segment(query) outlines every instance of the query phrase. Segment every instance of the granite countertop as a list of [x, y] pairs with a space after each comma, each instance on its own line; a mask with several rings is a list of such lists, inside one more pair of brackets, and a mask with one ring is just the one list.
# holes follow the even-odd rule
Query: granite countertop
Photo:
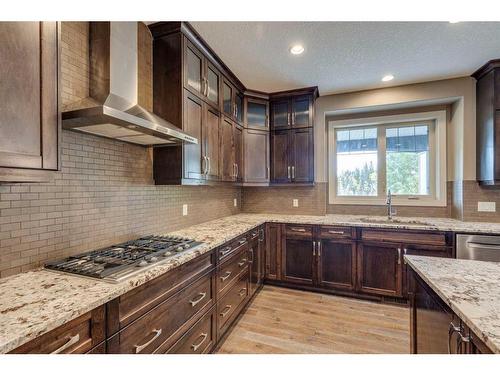
[[454, 312], [494, 353], [500, 354], [500, 263], [469, 260], [416, 256], [405, 256], [405, 260], [417, 273], [443, 300]]
[[40, 269], [16, 275], [0, 280], [0, 353], [5, 353], [119, 296], [146, 282], [167, 272], [192, 259], [213, 249], [247, 231], [265, 222], [274, 222], [333, 225], [344, 225], [409, 229], [437, 230], [463, 232], [500, 233], [500, 224], [476, 223], [467, 223], [451, 219], [437, 219], [397, 218], [397, 222], [386, 223], [384, 217], [369, 217], [370, 222], [363, 222], [368, 217], [349, 215], [329, 215], [323, 216], [260, 214], [240, 214], [203, 223], [167, 234], [187, 237], [203, 242], [204, 245], [178, 255], [167, 262], [147, 270], [125, 281], [116, 284]]

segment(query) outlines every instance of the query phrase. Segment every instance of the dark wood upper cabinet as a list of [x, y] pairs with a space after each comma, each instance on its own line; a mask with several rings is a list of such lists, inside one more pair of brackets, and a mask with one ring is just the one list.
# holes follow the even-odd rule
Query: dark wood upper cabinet
[[480, 185], [500, 185], [500, 59], [490, 61], [473, 74], [472, 76], [477, 79], [476, 92], [476, 177]]
[[0, 22], [0, 75], [1, 79], [0, 94], [0, 182], [33, 182], [50, 180], [54, 171], [59, 170], [59, 147], [60, 125], [59, 100], [59, 24], [55, 22]]
[[274, 183], [287, 183], [291, 182], [291, 162], [293, 154], [289, 151], [290, 147], [290, 132], [286, 130], [281, 131], [275, 131], [271, 133], [271, 181]]
[[189, 90], [200, 96], [204, 95], [204, 59], [203, 55], [192, 43], [185, 39], [184, 48], [185, 69], [184, 76], [184, 86]]
[[238, 125], [234, 123], [233, 126], [233, 143], [234, 147], [233, 149], [234, 153], [235, 175], [235, 180], [239, 182], [242, 181], [243, 165], [243, 129]]
[[241, 126], [243, 123], [243, 117], [244, 109], [243, 111], [244, 103], [244, 99], [243, 94], [239, 91], [235, 91], [234, 104], [235, 102], [235, 119]]
[[223, 87], [222, 91], [223, 99], [223, 114], [229, 117], [232, 118], [234, 117], [234, 105], [233, 101], [234, 95], [234, 91], [233, 87], [227, 80], [223, 79]]
[[227, 182], [235, 180], [235, 174], [233, 144], [233, 122], [227, 117], [223, 116], [221, 123], [220, 135], [220, 147], [221, 151], [220, 168], [220, 174], [221, 180]]
[[269, 104], [268, 100], [250, 97], [246, 96], [245, 99], [245, 118], [244, 123], [246, 128], [250, 129], [261, 130], [269, 130]]
[[204, 170], [206, 178], [210, 180], [219, 180], [220, 146], [220, 114], [218, 110], [213, 108], [206, 104], [204, 104], [204, 121], [202, 129], [203, 137], [202, 149], [205, 165], [205, 170]]
[[184, 129], [200, 141], [196, 144], [188, 143], [184, 144], [184, 178], [187, 179], [202, 179], [203, 177], [206, 164], [202, 162], [204, 137], [203, 136], [203, 102], [197, 97], [185, 90], [184, 113]]
[[210, 62], [206, 61], [205, 68], [206, 98], [211, 104], [217, 108], [219, 108], [220, 104], [221, 76], [219, 72]]
[[277, 130], [280, 129], [287, 129], [307, 127], [312, 127], [314, 122], [314, 102], [318, 95], [317, 87], [302, 89], [270, 94], [271, 122], [271, 129]]
[[244, 129], [243, 139], [244, 141], [244, 154], [243, 161], [244, 165], [243, 176], [243, 182], [247, 184], [267, 184], [269, 181], [270, 168], [269, 163], [270, 150], [269, 145], [269, 134], [267, 131], [263, 131], [251, 129]]

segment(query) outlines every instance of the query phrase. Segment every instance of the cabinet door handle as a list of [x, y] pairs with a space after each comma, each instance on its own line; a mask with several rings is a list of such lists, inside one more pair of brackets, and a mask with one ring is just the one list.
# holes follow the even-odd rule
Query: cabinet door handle
[[328, 230], [329, 235], [330, 234], [334, 234], [343, 235], [344, 233], [344, 231]]
[[223, 282], [229, 278], [231, 276], [232, 272], [230, 271], [226, 271], [225, 276], [221, 276], [220, 278], [222, 282]]
[[295, 179], [295, 166], [292, 166], [292, 179]]
[[208, 168], [207, 175], [210, 174], [211, 170], [211, 161], [210, 157], [207, 157], [208, 163]]
[[77, 334], [76, 335], [68, 337], [68, 341], [61, 346], [50, 353], [51, 354], [58, 354], [70, 347], [72, 345], [76, 343], [80, 340], [80, 336], [81, 335]]
[[232, 248], [230, 247], [226, 247], [225, 249], [220, 251], [220, 255], [221, 257], [224, 256], [230, 252], [231, 252]]
[[219, 314], [221, 317], [225, 317], [231, 310], [232, 309], [232, 305], [226, 305], [224, 309], [227, 311], [224, 311]]
[[242, 296], [246, 295], [247, 288], [242, 288], [239, 293], [239, 296], [242, 297]]
[[457, 333], [457, 354], [460, 354], [461, 352], [462, 345], [465, 343], [469, 343], [470, 341], [469, 337], [465, 337], [463, 336], [461, 331], [459, 330]]
[[290, 229], [295, 232], [305, 232], [307, 231], [303, 228], [299, 228], [293, 227]]
[[316, 241], [313, 241], [313, 258], [316, 254]]
[[248, 241], [246, 240], [248, 239], [244, 238], [242, 239], [237, 243], [240, 245], [242, 245], [246, 243]]
[[397, 264], [400, 265], [401, 263], [401, 248], [399, 248], [397, 249], [398, 255], [398, 259]]
[[[448, 354], [452, 354], [451, 351], [451, 341], [454, 333], [459, 332], [460, 332], [460, 328], [455, 326], [452, 321], [451, 323], [450, 321], [448, 336]], [[457, 350], [458, 352], [458, 349]]]
[[245, 258], [241, 260], [238, 264], [239, 267], [241, 267], [247, 263], [247, 259]]
[[290, 122], [290, 113], [288, 113], [287, 116], [287, 125], [290, 126], [291, 125]]
[[[407, 248], [403, 248], [403, 254], [406, 255], [407, 253]], [[405, 266], [407, 263], [405, 258], [404, 261]]]
[[291, 173], [290, 171], [291, 169], [289, 165], [287, 168], [287, 175], [288, 179], [291, 179]]
[[208, 336], [208, 334], [207, 333], [203, 333], [198, 337], [202, 339], [201, 340], [198, 344], [193, 344], [192, 343], [191, 348], [195, 353], [199, 348], [203, 343], [204, 343]]
[[210, 84], [208, 79], [206, 77], [206, 94], [207, 98], [209, 96], [210, 88]]
[[151, 331], [155, 333], [155, 335], [152, 339], [145, 343], [141, 345], [134, 345], [136, 354], [140, 353], [140, 352], [154, 341], [161, 335], [162, 331], [162, 329], [153, 329], [155, 330]]
[[238, 178], [239, 172], [239, 166], [236, 162], [235, 164], [236, 169], [236, 173], [235, 177]]
[[190, 300], [189, 302], [191, 305], [193, 307], [197, 305], [199, 303], [205, 298], [207, 293], [206, 292], [202, 292], [200, 293], [199, 294], [199, 298], [195, 300]]
[[204, 154], [203, 156], [202, 167], [202, 174], [205, 175], [206, 175], [207, 169], [207, 158]]
[[317, 256], [320, 257], [321, 255], [321, 241], [317, 241]]

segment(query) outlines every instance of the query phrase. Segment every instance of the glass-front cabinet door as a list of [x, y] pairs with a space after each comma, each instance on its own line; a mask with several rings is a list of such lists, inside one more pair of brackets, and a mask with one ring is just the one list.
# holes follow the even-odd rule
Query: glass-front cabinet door
[[312, 98], [309, 96], [300, 96], [292, 99], [292, 114], [291, 119], [292, 123], [292, 127], [308, 127], [312, 126], [312, 115], [311, 111], [312, 103]]
[[289, 128], [291, 124], [290, 103], [289, 99], [287, 97], [286, 99], [274, 101], [271, 102], [271, 127], [274, 129], [280, 129]]
[[217, 107], [219, 106], [220, 90], [220, 76], [218, 70], [214, 67], [207, 61], [206, 68], [206, 77], [205, 81], [206, 83], [205, 94], [208, 100], [212, 104]]
[[235, 94], [235, 118], [238, 123], [242, 124], [243, 122], [243, 95], [242, 93], [237, 91]]
[[223, 80], [223, 87], [222, 91], [223, 97], [223, 110], [224, 114], [232, 118], [234, 116], [233, 97], [233, 88], [227, 81]]
[[199, 96], [203, 94], [204, 87], [203, 82], [203, 56], [200, 51], [193, 46], [190, 42], [186, 40], [185, 47], [185, 71], [184, 86], [189, 90]]
[[267, 130], [269, 126], [268, 121], [268, 102], [264, 100], [251, 98], [247, 98], [245, 110], [246, 110], [246, 120], [245, 118], [246, 127], [261, 130]]

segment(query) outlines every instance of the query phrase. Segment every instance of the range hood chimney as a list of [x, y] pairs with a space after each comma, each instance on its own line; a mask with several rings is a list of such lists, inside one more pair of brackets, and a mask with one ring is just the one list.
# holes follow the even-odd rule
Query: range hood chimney
[[142, 107], [138, 103], [138, 29], [138, 22], [90, 22], [89, 44], [90, 50], [90, 68], [89, 97], [68, 106], [62, 114], [63, 128], [84, 132], [146, 146], [185, 142], [198, 143], [197, 139], [186, 133], [169, 122]]

